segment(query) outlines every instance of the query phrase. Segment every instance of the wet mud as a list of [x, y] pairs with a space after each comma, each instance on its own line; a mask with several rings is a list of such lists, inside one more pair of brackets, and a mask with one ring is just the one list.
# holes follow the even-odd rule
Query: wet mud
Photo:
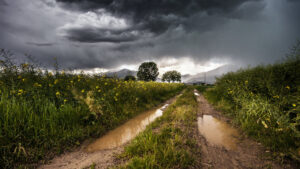
[[210, 144], [218, 146], [222, 146], [226, 148], [228, 150], [232, 150], [236, 149], [237, 138], [238, 136], [238, 131], [226, 123], [215, 118], [211, 115], [203, 115], [202, 117], [198, 117], [198, 128], [199, 132], [203, 135]]
[[195, 96], [197, 97], [198, 107], [198, 118], [196, 124], [198, 128], [198, 133], [197, 140], [201, 145], [201, 168], [207, 169], [210, 168], [222, 169], [226, 169], [263, 168], [270, 168], [274, 169], [287, 168], [298, 168], [293, 165], [287, 164], [280, 164], [272, 158], [272, 156], [268, 155], [269, 151], [259, 143], [247, 137], [241, 130], [237, 128], [232, 126], [230, 122], [231, 120], [223, 115], [212, 107], [203, 96], [195, 90]]
[[94, 142], [87, 146], [86, 151], [87, 152], [94, 152], [96, 151], [110, 149], [118, 147], [126, 143], [134, 138], [141, 132], [145, 130], [146, 126], [153, 122], [155, 119], [163, 115], [163, 110], [167, 108], [169, 104], [166, 104], [159, 109], [148, 111], [139, 115], [117, 128], [109, 132], [105, 135]]

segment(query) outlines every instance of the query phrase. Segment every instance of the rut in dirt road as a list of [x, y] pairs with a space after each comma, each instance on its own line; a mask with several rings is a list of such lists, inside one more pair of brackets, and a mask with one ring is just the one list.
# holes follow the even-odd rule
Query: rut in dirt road
[[109, 132], [103, 136], [91, 143], [83, 144], [78, 150], [71, 152], [63, 154], [51, 160], [49, 164], [43, 165], [38, 168], [43, 169], [77, 169], [88, 168], [93, 164], [95, 164], [95, 168], [101, 169], [110, 167], [115, 166], [116, 160], [116, 154], [121, 154], [124, 150], [124, 146], [146, 128], [146, 126], [153, 122], [154, 120], [162, 115], [164, 110], [172, 103], [173, 103], [180, 94], [178, 96], [168, 100], [164, 103], [162, 107], [155, 109], [147, 111], [138, 115], [117, 128]]
[[271, 168], [275, 169], [286, 168], [296, 168], [290, 165], [282, 166], [273, 161], [266, 156], [266, 151], [262, 145], [248, 138], [239, 131], [227, 123], [231, 120], [222, 115], [212, 107], [202, 95], [195, 91], [199, 107], [198, 114], [198, 118], [199, 140], [201, 144], [201, 149], [202, 153], [201, 158], [202, 168], [230, 169], [229, 168], [235, 169], [254, 168]]

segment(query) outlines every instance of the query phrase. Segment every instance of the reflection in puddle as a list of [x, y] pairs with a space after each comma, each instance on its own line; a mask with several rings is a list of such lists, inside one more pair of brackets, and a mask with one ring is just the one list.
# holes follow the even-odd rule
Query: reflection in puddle
[[222, 146], [229, 150], [237, 148], [236, 147], [236, 137], [238, 136], [238, 132], [227, 124], [217, 119], [210, 115], [204, 115], [202, 119], [202, 117], [198, 117], [198, 128], [201, 134], [205, 137], [208, 142], [214, 145], [217, 145]]
[[158, 117], [162, 116], [163, 112], [163, 111], [168, 105], [169, 104], [165, 104], [164, 106], [159, 109], [145, 112], [141, 114], [130, 120], [123, 125], [109, 132], [105, 135], [102, 137], [98, 139], [87, 147], [86, 150], [88, 152], [94, 152], [99, 150], [110, 149], [120, 146], [137, 136], [137, 134], [145, 129], [147, 125], [154, 121]]

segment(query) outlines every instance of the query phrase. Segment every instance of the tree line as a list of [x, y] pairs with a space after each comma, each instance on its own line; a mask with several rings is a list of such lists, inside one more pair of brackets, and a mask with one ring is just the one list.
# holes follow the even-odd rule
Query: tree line
[[[156, 81], [159, 74], [158, 68], [156, 63], [154, 62], [145, 62], [140, 65], [138, 70], [137, 75], [138, 80], [147, 81]], [[181, 73], [177, 72], [179, 71], [172, 70], [174, 71], [168, 71], [163, 74], [162, 79], [163, 82], [167, 81], [168, 82], [181, 82]], [[131, 75], [128, 75], [123, 79], [127, 81], [130, 80], [136, 80], [136, 77]]]

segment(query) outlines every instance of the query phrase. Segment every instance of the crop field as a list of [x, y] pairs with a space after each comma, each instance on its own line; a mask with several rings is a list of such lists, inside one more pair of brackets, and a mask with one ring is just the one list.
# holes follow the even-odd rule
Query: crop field
[[26, 63], [18, 65], [14, 65], [7, 61], [1, 62], [3, 68], [0, 73], [0, 141], [0, 166], [7, 168], [12, 168], [25, 165], [29, 167], [35, 167], [30, 165], [49, 158], [81, 143], [85, 138], [93, 136], [97, 137], [102, 135], [109, 130], [123, 123], [135, 115], [158, 104], [180, 92], [184, 88], [184, 84], [172, 84], [152, 82], [147, 82], [125, 81], [103, 76], [90, 76], [82, 74], [76, 75], [59, 71], [53, 73], [39, 70], [32, 65]]

